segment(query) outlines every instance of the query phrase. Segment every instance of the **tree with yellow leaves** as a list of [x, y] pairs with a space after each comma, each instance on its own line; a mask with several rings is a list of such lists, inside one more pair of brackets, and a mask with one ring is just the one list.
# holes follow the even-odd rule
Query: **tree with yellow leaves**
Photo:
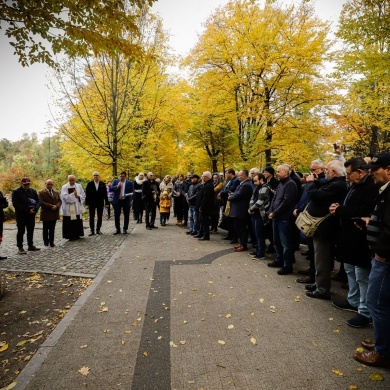
[[[263, 7], [251, 0], [230, 1], [225, 7], [219, 9], [207, 21], [205, 30], [198, 43], [184, 63], [191, 67], [195, 75], [207, 74], [209, 79], [214, 81], [213, 88], [225, 91], [227, 99], [224, 103], [228, 112], [234, 106], [236, 122], [234, 126], [241, 158], [245, 162], [251, 161], [260, 154], [265, 153], [265, 163], [269, 164], [278, 158], [278, 154], [282, 148], [290, 148], [288, 141], [290, 134], [303, 133], [312, 138], [314, 133], [312, 126], [313, 120], [321, 106], [327, 102], [328, 82], [322, 78], [324, 61], [327, 55], [330, 43], [327, 39], [329, 25], [315, 16], [313, 5], [308, 1], [303, 1], [299, 4], [283, 7], [272, 1], [267, 1]], [[306, 148], [304, 136], [301, 140], [301, 149]], [[286, 141], [283, 145], [279, 142], [280, 138]]]

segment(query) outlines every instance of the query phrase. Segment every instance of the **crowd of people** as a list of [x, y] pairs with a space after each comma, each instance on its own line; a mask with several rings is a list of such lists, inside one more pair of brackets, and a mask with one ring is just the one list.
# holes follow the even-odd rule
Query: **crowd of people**
[[[169, 222], [172, 210], [177, 225], [186, 229], [186, 234], [202, 241], [210, 241], [210, 236], [221, 229], [227, 232], [222, 238], [234, 245], [234, 252], [247, 252], [251, 242], [253, 250], [250, 254], [255, 260], [264, 260], [269, 257], [268, 267], [277, 268], [277, 275], [287, 275], [293, 273], [296, 252], [303, 241], [308, 247], [307, 256], [310, 261], [310, 268], [299, 272], [303, 274], [296, 282], [305, 284], [306, 295], [312, 299], [331, 300], [331, 274], [336, 260], [341, 263], [340, 270], [344, 270], [348, 283], [348, 293], [345, 301], [333, 301], [335, 308], [354, 312], [354, 316], [347, 321], [348, 325], [358, 328], [374, 324], [375, 343], [362, 342], [365, 352], [355, 352], [354, 358], [364, 364], [390, 368], [390, 188], [390, 152], [374, 157], [353, 157], [344, 162], [340, 157], [325, 164], [320, 160], [312, 160], [309, 173], [304, 176], [285, 163], [275, 167], [244, 169], [237, 172], [230, 167], [222, 174], [204, 171], [201, 176], [188, 172], [185, 177], [181, 172], [175, 176], [167, 175], [161, 180], [154, 178], [153, 172], [137, 174], [134, 181], [128, 179], [126, 170], [120, 173], [120, 177], [106, 184], [101, 181], [99, 173], [95, 172], [85, 191], [72, 174], [59, 192], [53, 189], [53, 180], [47, 180], [45, 188], [38, 192], [31, 188], [28, 177], [22, 178], [20, 187], [13, 191], [12, 202], [16, 213], [18, 254], [24, 254], [23, 237], [27, 230], [28, 251], [39, 251], [33, 241], [35, 217], [40, 207], [40, 219], [43, 223], [43, 245], [53, 247], [55, 226], [61, 210], [63, 239], [76, 240], [84, 235], [82, 220], [84, 204], [89, 213], [90, 236], [101, 234], [102, 218], [105, 208], [109, 218], [111, 203], [114, 211], [116, 234], [127, 234], [131, 210], [135, 221], [139, 224], [144, 223], [147, 230], [157, 229], [156, 218], [158, 208], [160, 226], [165, 227]], [[301, 212], [321, 221], [313, 234], [307, 238], [294, 223]], [[123, 222], [121, 230], [121, 214], [123, 214]]]

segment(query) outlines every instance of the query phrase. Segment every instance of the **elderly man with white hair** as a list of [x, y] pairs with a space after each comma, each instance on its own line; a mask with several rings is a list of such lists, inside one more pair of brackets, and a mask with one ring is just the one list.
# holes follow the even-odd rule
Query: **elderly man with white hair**
[[100, 181], [100, 176], [99, 172], [93, 172], [93, 180], [89, 182], [86, 187], [86, 196], [85, 203], [86, 207], [89, 211], [90, 236], [95, 235], [95, 225], [94, 221], [95, 217], [95, 211], [97, 214], [96, 234], [102, 234], [101, 230], [102, 222], [103, 211], [104, 207], [109, 205], [106, 186], [104, 182]]
[[298, 190], [296, 185], [290, 176], [291, 171], [290, 166], [286, 164], [277, 166], [276, 175], [279, 181], [276, 191], [271, 204], [268, 217], [272, 220], [273, 230], [273, 236], [275, 252], [275, 260], [267, 265], [270, 267], [280, 268], [277, 273], [282, 276], [293, 273], [294, 251], [295, 244], [294, 239], [294, 231], [293, 212], [298, 196]]
[[84, 232], [82, 220], [82, 214], [84, 211], [83, 203], [85, 199], [85, 193], [81, 185], [77, 183], [75, 175], [68, 175], [68, 182], [62, 186], [61, 191], [63, 222], [63, 238], [68, 239], [71, 241], [76, 240], [85, 235]]
[[[334, 250], [335, 241], [338, 228], [338, 222], [337, 218], [333, 216], [329, 216], [321, 222], [313, 237], [315, 267], [316, 271], [315, 278], [315, 284], [306, 285], [306, 293], [307, 297], [330, 300], [331, 276], [331, 272], [333, 268]], [[345, 169], [342, 162], [338, 160], [331, 160], [327, 165], [325, 169], [325, 182], [318, 180], [316, 176], [311, 173], [306, 179], [307, 190], [310, 200], [307, 207], [309, 214], [314, 217], [323, 217], [329, 214], [329, 207], [334, 203], [343, 204], [344, 199], [347, 192], [347, 185], [345, 175]]]

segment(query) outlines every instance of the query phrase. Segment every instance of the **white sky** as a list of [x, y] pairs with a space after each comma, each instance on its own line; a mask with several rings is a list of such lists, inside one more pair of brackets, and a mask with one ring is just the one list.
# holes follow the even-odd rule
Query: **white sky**
[[[21, 138], [23, 133], [37, 133], [40, 139], [45, 137], [50, 126], [48, 122], [52, 119], [49, 108], [52, 100], [52, 94], [47, 87], [51, 71], [46, 65], [36, 64], [24, 69], [17, 61], [17, 57], [13, 55], [13, 48], [8, 44], [7, 39], [4, 35], [4, 30], [0, 30], [0, 139], [5, 138], [15, 141]], [[203, 29], [202, 25], [218, 6], [226, 4], [229, 0], [158, 0], [153, 7], [154, 11], [159, 13], [163, 20], [165, 29], [171, 34], [171, 45], [177, 54], [187, 54], [192, 47], [196, 44], [197, 40]], [[336, 27], [342, 5], [347, 0], [316, 0], [315, 4], [318, 16], [325, 20], [331, 20]], [[298, 0], [285, 0], [284, 3], [290, 3]]]

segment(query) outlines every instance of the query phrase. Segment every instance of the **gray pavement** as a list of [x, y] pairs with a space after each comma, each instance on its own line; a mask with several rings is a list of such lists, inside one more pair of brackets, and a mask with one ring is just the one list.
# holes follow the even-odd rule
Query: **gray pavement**
[[[220, 239], [222, 235], [213, 235], [210, 242], [201, 242], [187, 235], [172, 223], [168, 226], [147, 232], [144, 225], [132, 225], [132, 232], [129, 236], [121, 235], [122, 242], [118, 248], [117, 236], [106, 234], [101, 237], [86, 238], [75, 243], [75, 255], [81, 249], [86, 263], [89, 255], [83, 247], [94, 248], [100, 239], [105, 240], [107, 262], [87, 289], [18, 377], [16, 389], [150, 389], [154, 390], [183, 389], [265, 389], [354, 389], [388, 389], [390, 371], [365, 367], [352, 359], [351, 355], [365, 337], [373, 337], [373, 327], [361, 329], [349, 328], [346, 324], [352, 313], [336, 310], [330, 302], [306, 298], [303, 286], [294, 282], [298, 275], [278, 276], [275, 269], [267, 268], [267, 261], [254, 261], [245, 253], [235, 253], [231, 245]], [[335, 282], [334, 299], [343, 299], [347, 294]], [[295, 270], [308, 268], [307, 261], [298, 256]], [[44, 262], [48, 250], [33, 255], [37, 262]], [[369, 376], [376, 371], [384, 377], [384, 381], [372, 381]], [[89, 367], [89, 373], [85, 376], [78, 372], [83, 367]], [[83, 269], [84, 274], [93, 274], [96, 270]]]

